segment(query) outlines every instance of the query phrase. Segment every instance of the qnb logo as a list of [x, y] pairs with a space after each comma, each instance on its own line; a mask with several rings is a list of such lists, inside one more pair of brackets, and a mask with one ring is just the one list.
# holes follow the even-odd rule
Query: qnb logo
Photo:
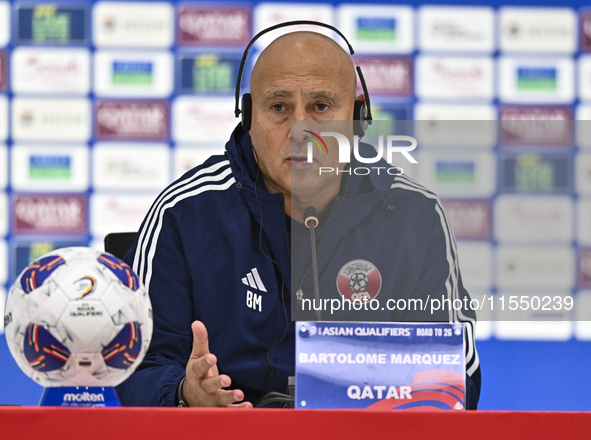
[[64, 394], [63, 401], [66, 402], [105, 402], [104, 394], [96, 393], [83, 392], [81, 393], [68, 393]]
[[[400, 153], [412, 164], [418, 163], [410, 153], [417, 147], [417, 143], [416, 139], [410, 136], [400, 135], [388, 135], [384, 146], [384, 136], [378, 136], [378, 146], [375, 157], [362, 157], [359, 152], [359, 136], [354, 135], [353, 153], [357, 161], [366, 164], [370, 164], [377, 163], [384, 155], [384, 148], [386, 149], [386, 162], [392, 163], [394, 153]], [[328, 155], [328, 149], [322, 137], [329, 136], [336, 138], [339, 150], [339, 163], [349, 163], [351, 154], [351, 146], [348, 138], [343, 134], [336, 132], [321, 132], [320, 136], [308, 130], [303, 130], [309, 133], [314, 137], [303, 135], [312, 142], [308, 142], [307, 159], [309, 163], [313, 162], [313, 143], [317, 145], [322, 153], [326, 152]], [[352, 169], [344, 170], [336, 169], [337, 174], [342, 173], [361, 175], [369, 174], [371, 170], [367, 167], [356, 167]], [[400, 174], [404, 171], [399, 167], [392, 167], [385, 170], [392, 175]], [[329, 167], [319, 167], [319, 174], [335, 172], [335, 168]], [[371, 167], [379, 173], [386, 167]], [[323, 150], [320, 143], [324, 146]]]

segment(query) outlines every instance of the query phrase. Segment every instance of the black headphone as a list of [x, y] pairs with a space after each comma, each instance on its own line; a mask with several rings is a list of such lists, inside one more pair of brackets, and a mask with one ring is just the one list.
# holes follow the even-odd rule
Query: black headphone
[[[286, 22], [275, 25], [263, 30], [253, 37], [245, 49], [238, 72], [235, 94], [235, 116], [238, 117], [242, 113], [241, 122], [245, 131], [250, 130], [252, 118], [252, 98], [250, 93], [245, 93], [241, 100], [242, 111], [238, 107], [241, 81], [248, 53], [255, 41], [265, 34], [276, 29], [289, 26], [300, 25], [314, 25], [327, 28], [338, 34], [346, 43], [351, 55], [355, 55], [353, 49], [346, 38], [339, 30], [332, 26], [321, 22], [304, 20]], [[368, 125], [372, 123], [372, 119], [369, 95], [367, 89], [361, 69], [358, 65], [356, 68], [364, 94], [367, 105], [362, 101], [355, 101], [353, 118], [354, 122], [354, 134], [361, 138], [366, 132]]]

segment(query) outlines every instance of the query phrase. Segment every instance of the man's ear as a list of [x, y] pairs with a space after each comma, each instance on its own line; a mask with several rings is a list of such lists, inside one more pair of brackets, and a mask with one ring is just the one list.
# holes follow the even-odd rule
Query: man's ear
[[361, 101], [366, 105], [367, 105], [365, 97], [366, 96], [362, 93], [363, 94], [358, 95], [355, 100], [356, 101]]

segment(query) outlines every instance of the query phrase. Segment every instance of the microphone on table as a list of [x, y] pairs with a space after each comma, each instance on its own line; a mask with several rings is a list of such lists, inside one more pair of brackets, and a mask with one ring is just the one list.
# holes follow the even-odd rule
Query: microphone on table
[[[316, 302], [320, 305], [320, 301], [318, 281], [317, 256], [316, 248], [315, 229], [319, 223], [319, 214], [316, 208], [312, 206], [310, 206], [305, 209], [303, 217], [304, 219], [304, 224], [310, 229], [311, 245], [312, 267], [313, 271], [314, 293]], [[322, 320], [321, 310], [315, 310], [317, 322]]]
[[[316, 301], [320, 304], [316, 253], [315, 230], [319, 223], [319, 214], [316, 208], [309, 206], [304, 210], [304, 224], [310, 229], [311, 239], [312, 266], [313, 270], [314, 292]], [[276, 392], [270, 392], [264, 395], [260, 401], [254, 404], [255, 407], [264, 407], [273, 404], [277, 404], [281, 407], [294, 408], [295, 380], [294, 376], [289, 376], [288, 381], [287, 395]], [[320, 310], [315, 310], [317, 322], [322, 319]], [[302, 299], [298, 290], [297, 297], [298, 301]]]

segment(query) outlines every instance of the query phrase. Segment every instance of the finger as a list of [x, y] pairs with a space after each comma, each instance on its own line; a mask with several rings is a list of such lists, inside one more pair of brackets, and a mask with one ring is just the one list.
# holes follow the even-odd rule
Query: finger
[[237, 402], [241, 402], [244, 398], [244, 394], [239, 390], [218, 390], [213, 394], [215, 397], [218, 406], [227, 406], [230, 404]]
[[231, 404], [227, 405], [227, 407], [232, 408], [253, 408], [253, 406], [251, 402], [241, 402], [243, 403]]
[[192, 359], [188, 364], [188, 369], [190, 373], [198, 378], [210, 377], [211, 375], [209, 374], [216, 364], [217, 360], [216, 356], [212, 354], [208, 354], [198, 359]]
[[209, 353], [209, 349], [207, 329], [203, 323], [199, 321], [194, 321], [191, 326], [193, 334], [193, 346], [191, 355], [189, 359], [196, 358], [200, 358]]
[[212, 394], [218, 390], [230, 386], [231, 382], [230, 378], [226, 375], [221, 375], [219, 376], [205, 379], [201, 381], [200, 385], [201, 389], [207, 393]]

